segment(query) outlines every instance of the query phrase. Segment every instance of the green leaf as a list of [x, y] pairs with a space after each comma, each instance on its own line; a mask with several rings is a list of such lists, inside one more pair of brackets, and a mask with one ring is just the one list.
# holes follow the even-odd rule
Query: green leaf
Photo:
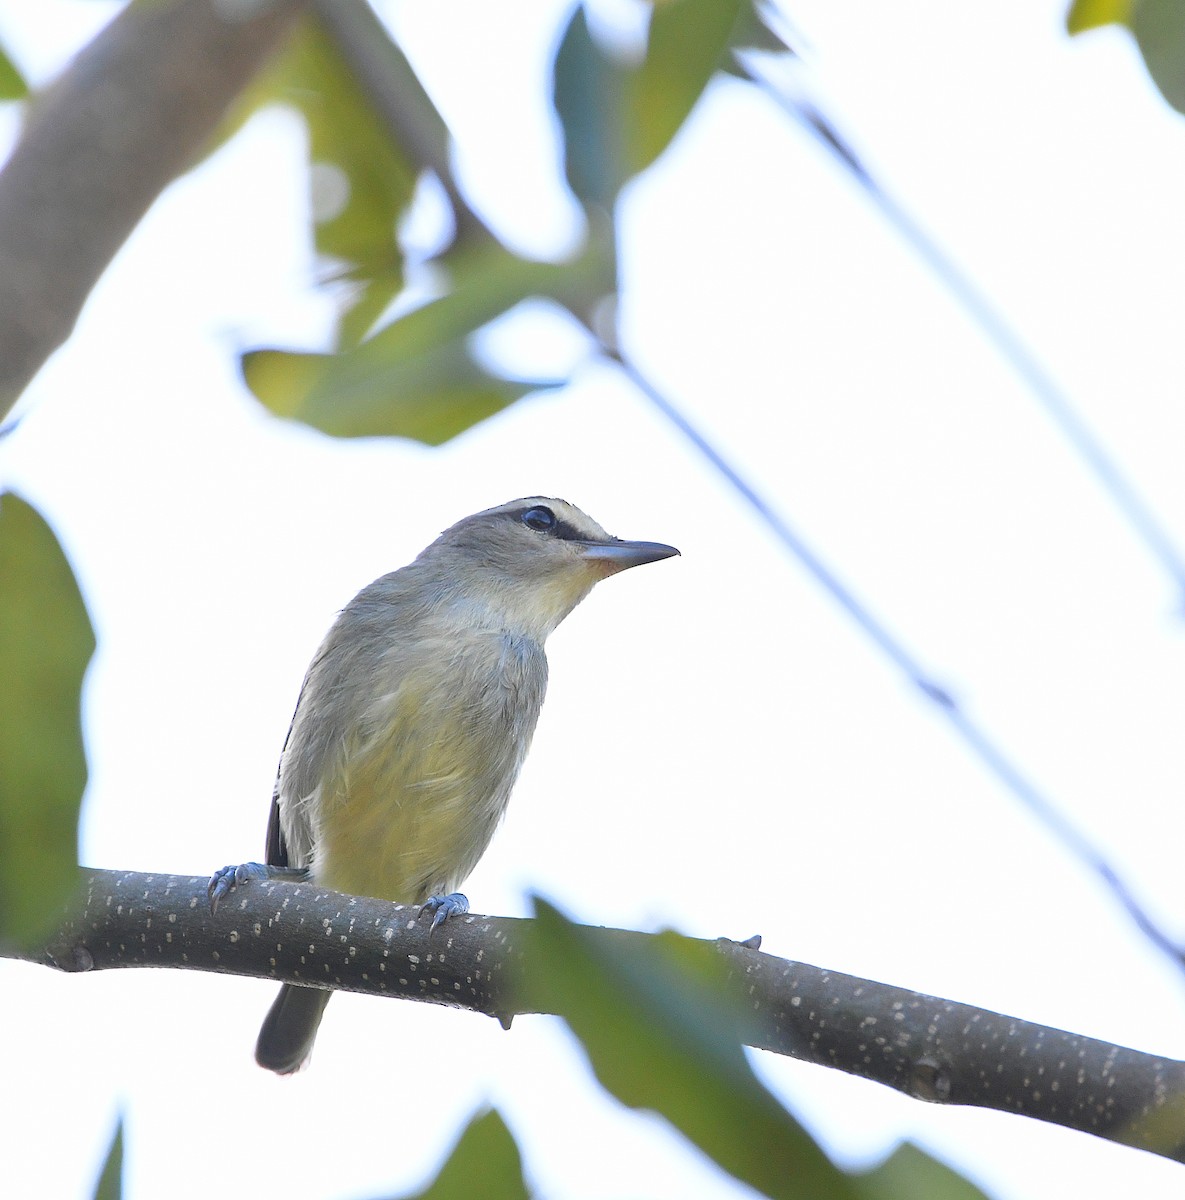
[[741, 1015], [725, 985], [725, 963], [712, 945], [672, 935], [651, 936], [624, 934], [609, 947], [603, 938], [568, 921], [543, 900], [536, 899], [537, 962], [546, 967], [546, 976], [531, 980], [531, 1004], [562, 1015], [584, 1046], [599, 1081], [627, 1106], [656, 1110], [727, 1171], [768, 1196], [795, 1200], [825, 1196], [832, 1200], [851, 1200], [863, 1194], [856, 1181], [831, 1163], [791, 1115], [757, 1079], [747, 1061], [738, 1033]]
[[554, 63], [554, 101], [564, 134], [566, 176], [572, 190], [581, 201], [610, 211], [622, 186], [629, 178], [653, 164], [679, 132], [716, 70], [731, 69], [731, 46], [786, 50], [784, 42], [756, 15], [750, 0], [653, 0], [646, 55], [638, 67], [631, 66], [600, 46], [591, 34], [583, 5], [574, 10]]
[[356, 349], [334, 355], [292, 353], [278, 350], [258, 350], [242, 357], [244, 380], [258, 399], [277, 415], [296, 418], [336, 437], [399, 436], [438, 446], [538, 388], [558, 386], [559, 380], [516, 381], [499, 378], [476, 364], [461, 341], [433, 347], [412, 356], [386, 355], [383, 333]]
[[0, 694], [0, 844], [4, 849], [4, 868], [0, 875], [0, 940], [26, 941], [39, 934], [77, 886], [77, 829], [79, 808], [87, 777], [80, 716], [80, 685], [96, 644], [86, 609], [69, 565], [51, 530], [34, 508], [9, 492], [0, 497]]
[[557, 264], [521, 259], [494, 242], [460, 250], [438, 263], [446, 274], [447, 292], [397, 320], [355, 348], [335, 354], [302, 354], [270, 349], [248, 353], [241, 362], [250, 391], [276, 415], [302, 420], [328, 433], [343, 436], [403, 436], [436, 446], [534, 390], [562, 385], [559, 379], [507, 380], [477, 365], [466, 346], [465, 338], [531, 296], [548, 297], [576, 311], [613, 289], [613, 254], [596, 235], [595, 221], [584, 253], [572, 262]]
[[446, 292], [412, 311], [381, 330], [371, 341], [381, 341], [385, 358], [409, 357], [429, 347], [444, 345], [476, 331], [531, 295], [552, 296], [563, 284], [569, 269], [566, 265], [532, 261], [516, 256], [494, 242], [477, 249], [460, 252], [437, 262], [447, 271]]
[[1128, 25], [1133, 33], [1150, 75], [1167, 103], [1179, 112], [1185, 113], [1185, 5], [1179, 0], [1074, 0], [1067, 14], [1066, 24], [1069, 32], [1075, 34], [1107, 24], [1119, 23]]
[[967, 1179], [910, 1143], [903, 1143], [879, 1166], [857, 1176], [863, 1194], [870, 1200], [987, 1200], [987, 1195]]
[[751, 76], [746, 68], [737, 62], [732, 51], [755, 51], [782, 56], [795, 56], [795, 51], [775, 28], [770, 18], [774, 16], [774, 10], [757, 0], [742, 0], [737, 20], [729, 39], [729, 51], [722, 56], [719, 66], [721, 70], [744, 80], [750, 80]]
[[620, 188], [630, 174], [625, 161], [623, 118], [627, 75], [623, 67], [592, 38], [583, 7], [576, 8], [558, 50], [553, 70], [553, 99], [563, 132], [565, 171], [570, 188], [579, 200], [611, 212]]
[[345, 276], [360, 282], [356, 303], [362, 303], [372, 282], [382, 277], [387, 291], [392, 277], [402, 281], [402, 255], [396, 239], [397, 223], [412, 201], [419, 170], [395, 143], [331, 38], [312, 17], [303, 24], [290, 43], [276, 83], [279, 98], [300, 110], [308, 127], [315, 243], [319, 252], [345, 264]]
[[123, 1122], [121, 1116], [94, 1192], [94, 1200], [122, 1200], [122, 1174], [123, 1144], [122, 1140]]
[[[315, 247], [335, 265], [328, 278], [339, 285], [344, 298], [339, 333], [340, 344], [352, 345], [361, 339], [404, 284], [403, 252], [397, 241], [398, 222], [410, 207], [422, 164], [412, 147], [400, 146], [337, 48], [335, 39], [312, 14], [303, 18], [280, 57], [246, 89], [210, 144], [209, 151], [224, 143], [262, 106], [278, 103], [296, 109], [308, 129], [311, 207]], [[375, 28], [371, 46], [376, 57], [390, 59], [408, 105], [415, 106], [418, 125], [433, 152], [448, 133], [402, 55], [373, 14], [365, 9], [361, 18]]]
[[638, 69], [629, 77], [627, 90], [631, 120], [628, 162], [630, 174], [639, 172], [656, 160], [675, 136], [727, 54], [731, 38], [741, 15], [742, 0], [662, 0], [654, 4], [646, 57]]
[[1135, 0], [1129, 21], [1149, 72], [1166, 101], [1179, 112], [1185, 113], [1185, 5], [1179, 0]]
[[1091, 29], [1113, 23], [1125, 24], [1129, 22], [1134, 0], [1073, 0], [1066, 18], [1067, 31], [1073, 36]]
[[28, 86], [23, 77], [9, 56], [0, 47], [0, 101], [20, 100], [28, 96]]
[[[775, 28], [770, 19], [776, 11], [759, 0], [742, 0], [737, 21], [730, 38], [730, 47], [740, 50], [751, 50], [780, 55], [796, 56], [793, 48]], [[727, 56], [721, 64], [724, 69], [729, 69], [732, 61], [731, 56]]]
[[479, 1194], [484, 1200], [528, 1200], [529, 1194], [523, 1177], [520, 1153], [504, 1121], [496, 1111], [491, 1110], [473, 1117], [433, 1183], [425, 1190], [416, 1194], [415, 1200], [469, 1200]]
[[351, 297], [340, 317], [338, 331], [338, 346], [344, 349], [360, 344], [386, 310], [399, 294], [403, 287], [402, 269], [384, 274], [377, 270], [366, 284]]
[[394, 322], [370, 340], [383, 342], [385, 356], [410, 356], [429, 346], [444, 345], [474, 332], [530, 297], [545, 297], [573, 309], [596, 300], [614, 288], [614, 264], [611, 246], [597, 239], [595, 226], [580, 257], [560, 264], [523, 259], [494, 242], [456, 252], [436, 263], [447, 272], [447, 291]]

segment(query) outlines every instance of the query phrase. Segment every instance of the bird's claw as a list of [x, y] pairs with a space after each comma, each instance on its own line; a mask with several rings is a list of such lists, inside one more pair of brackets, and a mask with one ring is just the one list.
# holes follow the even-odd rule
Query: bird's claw
[[469, 903], [467, 898], [463, 893], [456, 892], [445, 895], [435, 895], [428, 898], [420, 907], [417, 915], [421, 916], [429, 912], [433, 917], [430, 928], [430, 933], [451, 917], [459, 916], [469, 912]]
[[216, 913], [219, 903], [238, 885], [253, 879], [268, 879], [268, 868], [259, 863], [250, 862], [234, 865], [227, 865], [213, 873], [208, 883], [207, 892], [211, 913]]

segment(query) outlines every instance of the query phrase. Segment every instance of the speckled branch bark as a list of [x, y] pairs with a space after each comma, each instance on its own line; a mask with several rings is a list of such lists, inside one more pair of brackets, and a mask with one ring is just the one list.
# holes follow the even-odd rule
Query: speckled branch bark
[[923, 1101], [985, 1107], [1048, 1121], [1185, 1162], [1185, 1063], [967, 1005], [722, 944], [737, 984], [743, 987], [754, 1015], [745, 1043], [878, 1081]]
[[33, 102], [26, 129], [0, 177], [0, 417], [5, 413], [50, 354], [67, 338], [89, 292], [119, 247], [163, 188], [192, 163], [243, 86], [277, 48], [308, 0], [156, 0], [127, 7], [80, 55], [52, 87]]
[[[987, 1107], [1046, 1120], [1185, 1162], [1185, 1063], [1160, 1057], [930, 996], [771, 956], [723, 939], [717, 944], [729, 967], [729, 981], [747, 1012], [742, 1033], [746, 1044], [842, 1070], [895, 1088], [924, 1101]], [[228, 973], [446, 1004], [501, 1018], [539, 1010], [518, 997], [528, 994], [532, 969], [528, 920], [467, 915], [431, 935], [412, 909], [301, 884], [267, 882], [238, 888], [212, 916], [207, 907], [205, 878], [88, 870], [77, 902], [42, 948], [0, 952], [68, 971], [154, 966]], [[651, 935], [603, 928], [595, 933], [614, 946], [645, 941]]]

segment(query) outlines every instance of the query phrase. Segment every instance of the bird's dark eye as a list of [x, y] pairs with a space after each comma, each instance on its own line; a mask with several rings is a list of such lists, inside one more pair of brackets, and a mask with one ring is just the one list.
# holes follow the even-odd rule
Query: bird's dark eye
[[541, 532], [551, 531], [556, 525], [556, 518], [553, 512], [548, 508], [540, 506], [527, 509], [522, 515], [522, 520], [529, 528]]

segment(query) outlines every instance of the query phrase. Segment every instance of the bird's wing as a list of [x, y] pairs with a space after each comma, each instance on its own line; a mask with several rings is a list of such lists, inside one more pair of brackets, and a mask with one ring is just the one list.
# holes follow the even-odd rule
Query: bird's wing
[[265, 863], [271, 866], [286, 867], [290, 865], [288, 853], [281, 826], [278, 788], [274, 791], [269, 816], [267, 829]]
[[296, 706], [285, 737], [275, 779], [266, 836], [265, 864], [272, 866], [286, 867], [290, 865], [288, 850], [282, 830], [280, 809], [281, 797], [281, 779], [285, 756], [291, 739], [297, 713], [308, 682], [307, 673], [301, 687]]

